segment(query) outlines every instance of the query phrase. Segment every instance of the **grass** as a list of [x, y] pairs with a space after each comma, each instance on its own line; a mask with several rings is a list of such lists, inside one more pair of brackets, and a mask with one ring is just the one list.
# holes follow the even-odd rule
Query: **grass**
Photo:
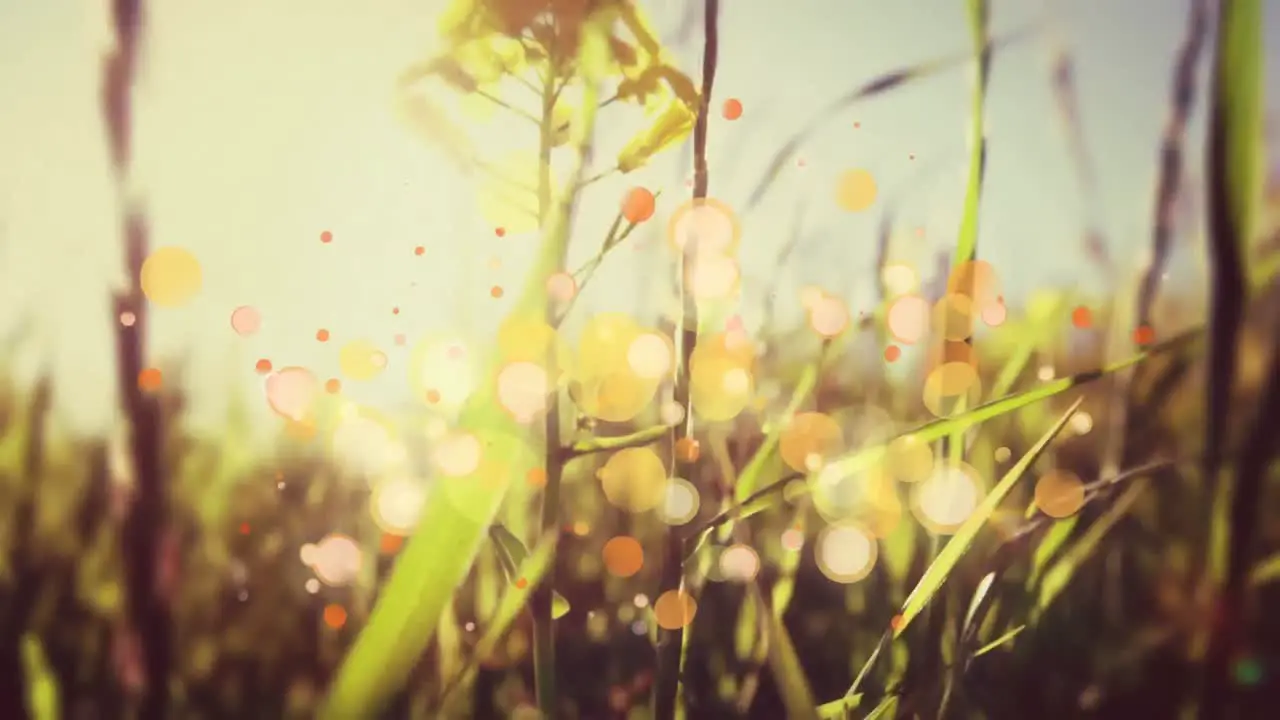
[[[511, 348], [491, 347], [485, 383], [467, 400], [454, 429], [477, 437], [485, 451], [477, 469], [437, 476], [412, 535], [387, 534], [371, 520], [365, 479], [349, 476], [312, 443], [283, 436], [275, 456], [240, 458], [232, 425], [220, 443], [186, 435], [177, 390], [140, 390], [146, 314], [136, 276], [146, 254], [145, 219], [137, 207], [122, 208], [132, 289], [113, 309], [136, 314], [117, 339], [128, 444], [66, 436], [49, 416], [52, 382], [19, 388], [0, 375], [0, 687], [6, 717], [54, 717], [90, 706], [114, 717], [535, 717], [1030, 717], [1068, 713], [1169, 716], [1198, 704], [1202, 717], [1260, 711], [1277, 678], [1246, 672], [1280, 647], [1277, 619], [1257, 611], [1280, 587], [1275, 455], [1268, 432], [1280, 419], [1280, 353], [1265, 333], [1275, 322], [1262, 291], [1245, 295], [1242, 259], [1259, 233], [1260, 2], [1227, 2], [1214, 51], [1209, 153], [1211, 291], [1208, 327], [1147, 344], [1117, 361], [1101, 346], [1082, 352], [1061, 339], [1128, 335], [1128, 302], [1059, 295], [1042, 314], [1018, 312], [981, 339], [981, 398], [963, 392], [939, 413], [920, 407], [921, 377], [898, 379], [855, 362], [860, 341], [887, 335], [885, 308], [830, 335], [768, 325], [767, 351], [749, 363], [756, 385], [777, 382], [778, 396], [720, 423], [695, 399], [700, 357], [724, 337], [699, 321], [690, 253], [676, 262], [683, 303], [667, 385], [686, 413], [680, 423], [661, 420], [653, 401], [627, 422], [588, 418], [581, 391], [557, 386], [539, 423], [521, 424], [505, 407], [495, 380]], [[652, 127], [620, 152], [613, 172], [625, 173], [692, 134], [695, 203], [712, 197], [707, 138], [719, 52], [717, 1], [706, 1], [700, 83], [672, 68], [640, 13], [627, 2], [531, 30], [523, 62], [501, 69], [532, 91], [537, 112], [495, 95], [492, 101], [537, 127], [541, 245], [508, 323], [536, 323], [556, 332], [574, 305], [551, 296], [546, 278], [565, 272], [573, 209], [593, 187], [594, 126], [614, 102], [600, 93], [615, 83], [669, 96]], [[808, 135], [842, 109], [972, 60], [979, 68], [970, 107], [970, 174], [948, 291], [976, 298], [968, 262], [977, 260], [984, 174], [986, 75], [1008, 39], [990, 39], [987, 3], [968, 1], [973, 52], [880, 76], [853, 89], [784, 144], [737, 214], [745, 222]], [[666, 473], [690, 480], [701, 506], [682, 524], [611, 506], [598, 472], [622, 451], [659, 450]], [[1176, 68], [1170, 127], [1162, 140], [1153, 268], [1162, 262], [1185, 129], [1205, 7], [1196, 3]], [[106, 63], [104, 113], [121, 182], [127, 177], [127, 97], [140, 5], [116, 3], [119, 52]], [[335, 528], [359, 542], [368, 563], [353, 583], [305, 589], [311, 574], [295, 557]], [[928, 490], [937, 473], [968, 469], [978, 477], [971, 508], [952, 524], [931, 517]], [[834, 583], [827, 532], [852, 528], [870, 537], [864, 577]], [[459, 53], [448, 52], [404, 77], [442, 79], [450, 92], [491, 93]], [[671, 214], [665, 207], [653, 220], [620, 212], [591, 263], [572, 274], [580, 286], [636, 228]], [[817, 414], [833, 419], [844, 441], [815, 444], [796, 467], [796, 423]], [[1087, 478], [1070, 513], [1053, 510], [1040, 485], [1052, 469]], [[449, 38], [455, 43], [508, 43], [460, 1]], [[644, 560], [627, 574], [602, 568], [602, 545], [620, 536], [639, 541]], [[931, 477], [904, 481], [903, 446], [927, 448]], [[557, 196], [546, 169], [553, 152], [568, 152], [574, 168]], [[696, 611], [673, 625], [656, 606], [674, 594], [696, 602]], [[726, 571], [725, 552], [751, 547], [755, 572]], [[1076, 303], [1095, 306], [1093, 328], [1070, 329], [1066, 316]], [[569, 84], [582, 91], [581, 106], [565, 121], [556, 101]], [[1154, 290], [1141, 290], [1139, 321], [1160, 326]], [[456, 137], [441, 115], [417, 113], [433, 137]], [[524, 482], [523, 457], [543, 471], [539, 488]], [[496, 171], [461, 151], [455, 159], [480, 175]], [[1037, 359], [1062, 370], [1055, 379], [1035, 380]], [[550, 342], [544, 364], [558, 381], [560, 357]], [[843, 486], [860, 492], [852, 506], [839, 506]], [[1236, 372], [1259, 356], [1260, 375]]]

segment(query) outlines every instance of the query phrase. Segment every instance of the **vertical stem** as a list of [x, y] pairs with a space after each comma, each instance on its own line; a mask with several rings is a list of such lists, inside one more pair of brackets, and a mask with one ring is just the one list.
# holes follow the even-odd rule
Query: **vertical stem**
[[[704, 0], [704, 46], [699, 110], [693, 132], [694, 158], [694, 177], [693, 198], [696, 202], [707, 197], [709, 176], [706, 153], [708, 121], [718, 59], [718, 34], [719, 0]], [[679, 342], [680, 356], [674, 379], [674, 401], [685, 408], [685, 421], [673, 428], [673, 445], [691, 436], [693, 425], [693, 410], [690, 399], [689, 364], [697, 342], [698, 311], [691, 285], [697, 243], [691, 243], [684, 251], [681, 261], [681, 292], [683, 311]], [[655, 720], [668, 720], [674, 717], [678, 701], [685, 642], [683, 627], [672, 630], [660, 630], [657, 651], [657, 669], [654, 688], [653, 708]], [[681, 590], [683, 585], [683, 545], [680, 533], [674, 528], [669, 528], [664, 539], [659, 594]], [[681, 452], [674, 456], [680, 462]]]
[[158, 550], [166, 524], [168, 499], [160, 462], [161, 431], [159, 406], [154, 398], [144, 393], [137, 385], [145, 348], [146, 308], [141, 289], [141, 271], [148, 249], [148, 228], [143, 213], [128, 197], [128, 174], [131, 161], [132, 89], [136, 78], [143, 21], [142, 0], [112, 0], [112, 18], [117, 44], [103, 65], [102, 110], [119, 198], [123, 212], [124, 259], [129, 278], [128, 288], [115, 298], [115, 312], [133, 314], [133, 324], [117, 324], [118, 381], [122, 405], [131, 427], [130, 447], [138, 491], [123, 525], [122, 541], [130, 622], [141, 646], [146, 688], [137, 714], [140, 720], [160, 720], [168, 715], [168, 675], [172, 656], [169, 613], [157, 583]]
[[[552, 596], [556, 571], [554, 561], [550, 570], [535, 589], [530, 600], [533, 618], [535, 691], [540, 712], [544, 718], [556, 717], [555, 645], [552, 612]], [[540, 528], [542, 534], [556, 531], [559, 524], [558, 512], [563, 471], [563, 457], [560, 450], [559, 393], [558, 388], [550, 396], [544, 422], [544, 450], [546, 481], [541, 499]], [[540, 228], [544, 230], [551, 207], [551, 176], [550, 167], [557, 79], [554, 58], [549, 56], [543, 82], [539, 145], [538, 210]], [[558, 370], [555, 365], [555, 343], [548, 347], [549, 376], [554, 383]], [[546, 310], [549, 321], [554, 315], [553, 302], [546, 302]]]

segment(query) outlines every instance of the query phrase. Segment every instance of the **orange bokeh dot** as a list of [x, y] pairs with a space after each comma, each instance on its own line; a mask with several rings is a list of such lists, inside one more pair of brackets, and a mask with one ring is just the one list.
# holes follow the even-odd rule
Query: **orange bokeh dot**
[[333, 236], [330, 231], [323, 231], [320, 236], [321, 242], [326, 244], [332, 242]]
[[1092, 323], [1092, 314], [1090, 308], [1083, 306], [1079, 306], [1073, 309], [1071, 317], [1072, 323], [1076, 328], [1085, 329], [1089, 328]]
[[1073, 472], [1055, 469], [1048, 472], [1037, 481], [1034, 490], [1034, 501], [1037, 508], [1046, 515], [1058, 519], [1066, 518], [1078, 512], [1084, 503], [1086, 492], [1083, 482]]
[[637, 573], [643, 565], [643, 549], [640, 543], [635, 538], [628, 536], [617, 536], [606, 542], [602, 551], [602, 556], [606, 567], [611, 574], [620, 577], [629, 577]]
[[627, 192], [622, 203], [621, 210], [623, 216], [626, 221], [634, 225], [646, 221], [654, 214], [656, 207], [655, 195], [647, 189], [642, 187], [633, 187]]
[[1152, 343], [1155, 338], [1155, 331], [1148, 325], [1142, 325], [1134, 330], [1133, 336], [1134, 342], [1140, 345], [1146, 345]]
[[686, 626], [690, 623], [696, 613], [697, 605], [692, 596], [683, 590], [670, 590], [663, 593], [653, 605], [653, 611], [658, 625], [664, 629], [671, 630], [677, 630]]
[[398, 306], [392, 308], [392, 314], [397, 315], [400, 313], [400, 309]]
[[347, 612], [342, 606], [335, 604], [329, 604], [324, 608], [323, 615], [324, 623], [331, 628], [338, 629], [345, 625], [347, 618]]
[[735, 98], [732, 98], [725, 101], [722, 108], [723, 117], [728, 120], [735, 120], [741, 117], [743, 113], [743, 105], [741, 101]]
[[439, 391], [435, 389], [429, 389], [426, 393], [426, 397], [428, 402], [434, 404], [440, 402], [441, 399], [441, 395]]
[[270, 360], [264, 358], [257, 361], [255, 365], [255, 370], [259, 373], [263, 374], [268, 373], [272, 370], [272, 364]]
[[159, 389], [162, 384], [162, 374], [160, 370], [155, 368], [148, 368], [141, 371], [138, 376], [138, 387], [145, 391], [154, 391]]
[[332, 378], [327, 380], [324, 387], [327, 392], [331, 394], [337, 394], [341, 389], [341, 381], [335, 378]]
[[895, 362], [901, 355], [901, 349], [895, 345], [890, 345], [884, 349], [884, 359], [888, 362]]
[[316, 333], [316, 339], [321, 342], [325, 342], [329, 340], [330, 334], [327, 329], [319, 329]]
[[380, 539], [379, 549], [382, 554], [387, 555], [393, 554], [398, 551], [403, 544], [404, 538], [393, 533], [383, 533]]
[[988, 262], [977, 260], [962, 262], [949, 273], [947, 293], [967, 296], [980, 312], [988, 306], [1000, 302], [1001, 292], [998, 276], [993, 266]]
[[798, 472], [805, 472], [815, 470], [810, 464], [815, 461], [820, 464], [837, 455], [843, 444], [843, 432], [838, 423], [828, 415], [815, 412], [798, 413], [782, 431], [779, 442], [779, 454], [788, 467]]
[[496, 236], [500, 238], [505, 236], [506, 232], [503, 227], [497, 227], [494, 231]]
[[418, 256], [424, 255], [425, 251], [425, 246], [417, 246], [414, 250], [414, 254]]
[[545, 486], [547, 478], [545, 470], [539, 466], [534, 468], [530, 469], [527, 475], [527, 482], [534, 487], [541, 487]]
[[525, 589], [528, 585], [528, 580], [523, 577], [519, 577], [515, 582], [515, 586], [519, 589]]
[[503, 288], [499, 286], [493, 286], [490, 290], [491, 297], [496, 298], [501, 298], [503, 295]]
[[675, 448], [676, 455], [679, 460], [686, 463], [693, 463], [697, 461], [700, 455], [700, 445], [697, 440], [688, 437], [679, 439], [676, 443]]
[[400, 346], [404, 346], [407, 340], [406, 335], [401, 333], [393, 335], [393, 341], [395, 345]]

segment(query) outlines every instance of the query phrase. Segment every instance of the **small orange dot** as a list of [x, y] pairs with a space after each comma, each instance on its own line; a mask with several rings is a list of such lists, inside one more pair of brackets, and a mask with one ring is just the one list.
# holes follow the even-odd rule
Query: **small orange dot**
[[700, 455], [700, 447], [698, 441], [694, 439], [685, 437], [677, 441], [675, 448], [677, 458], [686, 463], [693, 463], [697, 461]]
[[426, 394], [427, 401], [433, 404], [437, 403], [441, 400], [441, 396], [438, 390], [434, 389], [429, 389]]
[[321, 233], [320, 238], [321, 242], [327, 244], [332, 242], [333, 237], [331, 231], [325, 231]]
[[521, 577], [517, 579], [515, 583], [516, 587], [520, 589], [524, 589], [529, 584], [526, 578]]
[[392, 314], [397, 316], [400, 312], [400, 308], [398, 307], [393, 307], [392, 310]]
[[497, 227], [494, 232], [496, 236], [500, 238], [505, 236], [506, 232], [504, 227]]
[[902, 627], [905, 621], [904, 617], [899, 614], [892, 617], [890, 623], [890, 628], [896, 631]]
[[1092, 322], [1092, 316], [1091, 311], [1088, 307], [1082, 306], [1077, 306], [1072, 313], [1072, 322], [1075, 327], [1081, 329], [1085, 329], [1091, 326]]
[[249, 534], [250, 530], [250, 525], [247, 523], [240, 523], [239, 530], [240, 534], [245, 535]]
[[422, 256], [425, 252], [425, 246], [416, 246], [413, 253], [417, 256]]
[[270, 360], [264, 358], [257, 361], [255, 365], [255, 370], [261, 374], [269, 373], [272, 369], [272, 364]]
[[740, 100], [733, 98], [725, 101], [722, 110], [724, 118], [731, 121], [740, 118], [743, 112], [743, 106]]
[[387, 555], [393, 554], [398, 551], [403, 544], [403, 537], [390, 533], [384, 533], [381, 537], [379, 549], [382, 554]]
[[861, 123], [856, 121], [853, 125], [854, 128], [857, 129], [861, 127]]
[[138, 387], [142, 390], [147, 392], [158, 390], [162, 384], [162, 374], [160, 370], [155, 368], [148, 368], [141, 371], [138, 376]]
[[326, 381], [325, 385], [325, 389], [328, 393], [333, 394], [340, 392], [341, 388], [341, 381], [335, 378], [331, 378]]
[[895, 362], [901, 355], [901, 349], [895, 345], [888, 345], [884, 351], [884, 359], [888, 362]]
[[1142, 325], [1134, 330], [1133, 338], [1135, 343], [1141, 345], [1147, 345], [1153, 342], [1155, 338], [1154, 330], [1149, 325]]
[[329, 604], [324, 608], [323, 615], [323, 620], [326, 625], [334, 629], [339, 629], [344, 625], [347, 619], [347, 613], [342, 606], [335, 604]]
[[645, 221], [652, 217], [656, 208], [655, 196], [648, 189], [641, 187], [634, 187], [629, 190], [624, 198], [621, 211], [624, 218], [629, 223], [634, 225]]
[[393, 339], [395, 344], [398, 346], [403, 346], [406, 342], [406, 336], [403, 334], [396, 334]]
[[504, 290], [499, 286], [493, 286], [490, 291], [491, 297], [496, 298], [502, 298]]
[[530, 485], [534, 487], [543, 487], [546, 483], [546, 473], [544, 469], [540, 467], [536, 467], [528, 471], [527, 480]]
[[316, 333], [316, 339], [320, 342], [324, 342], [328, 341], [330, 337], [330, 332], [326, 329], [319, 329]]

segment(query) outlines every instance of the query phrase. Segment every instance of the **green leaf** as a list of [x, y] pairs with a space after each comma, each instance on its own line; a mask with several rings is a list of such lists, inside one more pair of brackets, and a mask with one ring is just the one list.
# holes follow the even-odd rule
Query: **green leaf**
[[944, 583], [970, 546], [980, 530], [1007, 495], [1044, 450], [1063, 428], [1082, 403], [1082, 398], [1076, 400], [1060, 418], [1018, 462], [1007, 472], [950, 539], [925, 572], [905, 602], [894, 630], [894, 636], [898, 638], [921, 612]]
[[27, 703], [32, 715], [32, 720], [55, 720], [61, 716], [59, 709], [59, 695], [56, 678], [49, 663], [39, 638], [33, 633], [26, 633], [22, 639], [22, 660], [28, 683], [27, 692]]
[[[494, 544], [508, 582], [515, 583], [521, 579], [528, 580], [527, 576], [521, 575], [520, 568], [528, 556], [528, 549], [506, 527], [500, 524], [492, 524], [489, 529], [490, 537]], [[558, 619], [568, 613], [571, 608], [570, 602], [559, 593], [553, 590], [552, 609], [552, 619]]]
[[1021, 633], [1027, 627], [1024, 625], [1018, 625], [991, 642], [983, 646], [973, 653], [973, 657], [978, 657], [988, 653], [1004, 645], [1009, 643]]
[[[776, 685], [787, 712], [787, 717], [793, 720], [817, 719], [821, 717], [796, 651], [782, 620], [776, 613], [766, 612], [763, 619], [768, 636], [768, 661]], [[764, 604], [757, 586], [754, 594], [758, 605]]]
[[818, 715], [821, 720], [842, 720], [847, 717], [849, 713], [860, 705], [863, 695], [859, 693], [851, 697], [845, 697], [823, 704], [817, 708]]

